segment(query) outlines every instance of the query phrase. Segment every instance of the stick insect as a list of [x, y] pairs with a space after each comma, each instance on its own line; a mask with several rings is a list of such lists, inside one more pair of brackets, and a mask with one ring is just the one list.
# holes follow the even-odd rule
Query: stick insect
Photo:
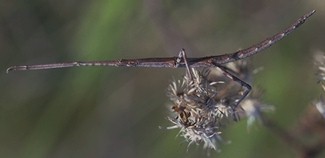
[[246, 58], [254, 55], [271, 46], [295, 30], [300, 26], [311, 16], [315, 13], [315, 9], [306, 14], [301, 17], [288, 27], [282, 31], [259, 42], [245, 49], [239, 50], [235, 52], [228, 54], [209, 56], [194, 58], [190, 58], [186, 57], [186, 54], [184, 49], [181, 50], [178, 56], [172, 57], [145, 58], [135, 59], [108, 60], [106, 61], [79, 61], [49, 64], [31, 65], [11, 66], [5, 71], [8, 73], [14, 71], [36, 70], [40, 70], [60, 68], [74, 67], [87, 66], [106, 66], [125, 67], [129, 67], [172, 68], [179, 68], [186, 67], [187, 73], [191, 78], [191, 72], [190, 68], [207, 67], [217, 67], [229, 78], [241, 84], [246, 89], [244, 93], [242, 98], [237, 102], [237, 106], [249, 93], [252, 87], [249, 84], [232, 74], [230, 69], [222, 65], [227, 63], [232, 62]]

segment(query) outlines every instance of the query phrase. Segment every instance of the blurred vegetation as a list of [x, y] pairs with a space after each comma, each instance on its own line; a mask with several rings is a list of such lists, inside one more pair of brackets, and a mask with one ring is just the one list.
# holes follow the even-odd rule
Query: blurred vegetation
[[[298, 18], [312, 9], [316, 9], [317, 13], [303, 26], [280, 42], [258, 55], [252, 57], [253, 66], [265, 68], [256, 77], [254, 86], [258, 86], [265, 90], [263, 98], [265, 103], [275, 105], [276, 111], [269, 116], [285, 128], [292, 127], [311, 101], [319, 96], [319, 92], [314, 75], [312, 55], [316, 50], [325, 51], [325, 34], [321, 31], [325, 30], [325, 2], [319, 0], [275, 1], [258, 0], [236, 1], [193, 1], [151, 0], [137, 1], [117, 0], [99, 1], [76, 0], [42, 1], [35, 0], [29, 1], [12, 0], [0, 2], [0, 59], [1, 63], [0, 86], [0, 157], [19, 157], [30, 158], [58, 157], [203, 157], [207, 154], [200, 146], [192, 145], [187, 150], [187, 144], [182, 138], [176, 137], [178, 130], [161, 130], [158, 126], [166, 127], [170, 125], [167, 119], [168, 111], [165, 93], [169, 81], [182, 75], [185, 70], [166, 69], [124, 68], [77, 68], [41, 71], [17, 72], [5, 74], [5, 69], [11, 65], [48, 63], [79, 60], [99, 60], [129, 58], [176, 56], [181, 48], [187, 49], [189, 56], [203, 56], [229, 53], [251, 45], [285, 28]], [[238, 124], [230, 127], [224, 132], [224, 137], [233, 143], [222, 145], [222, 153], [211, 152], [211, 157], [295, 157], [294, 152], [284, 143], [274, 137], [271, 132], [261, 126], [247, 132], [245, 119]]]

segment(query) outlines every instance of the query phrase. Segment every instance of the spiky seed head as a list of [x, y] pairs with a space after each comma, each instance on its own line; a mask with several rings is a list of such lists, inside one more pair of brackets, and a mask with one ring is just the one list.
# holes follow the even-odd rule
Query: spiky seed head
[[[255, 98], [248, 98], [243, 100], [245, 108], [237, 107], [237, 100], [242, 94], [242, 89], [238, 84], [226, 77], [216, 68], [208, 68], [199, 70], [191, 68], [192, 76], [184, 75], [182, 79], [172, 81], [167, 90], [167, 95], [171, 102], [170, 106], [171, 116], [167, 118], [172, 122], [173, 126], [168, 127], [168, 129], [180, 128], [180, 135], [184, 137], [190, 144], [194, 143], [196, 144], [203, 143], [203, 148], [213, 149], [219, 151], [219, 144], [224, 142], [221, 136], [223, 130], [228, 124], [238, 120], [239, 114], [243, 113], [242, 117], [248, 117], [248, 120], [257, 120], [261, 111], [262, 113], [267, 108]], [[227, 65], [236, 75], [249, 80], [251, 80], [251, 73], [246, 62], [238, 62]], [[250, 126], [255, 121], [249, 121]]]
[[218, 145], [222, 140], [221, 135], [221, 129], [223, 126], [223, 120], [228, 119], [233, 116], [233, 107], [226, 105], [222, 98], [219, 98], [218, 93], [219, 85], [226, 83], [221, 80], [208, 80], [214, 77], [209, 76], [211, 71], [204, 70], [200, 71], [192, 69], [193, 75], [191, 79], [186, 75], [180, 80], [175, 80], [169, 85], [167, 94], [170, 99], [172, 103], [171, 108], [172, 113], [173, 111], [173, 116], [169, 117], [169, 120], [175, 125], [168, 128], [170, 129], [175, 128], [180, 128], [180, 133], [190, 144], [203, 142], [205, 148], [210, 148], [215, 150], [219, 150]]

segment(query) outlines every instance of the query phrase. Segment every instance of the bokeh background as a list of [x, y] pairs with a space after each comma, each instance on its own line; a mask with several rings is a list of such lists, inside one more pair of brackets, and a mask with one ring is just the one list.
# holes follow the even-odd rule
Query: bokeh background
[[[167, 119], [169, 111], [167, 105], [166, 89], [170, 81], [183, 75], [184, 69], [126, 68], [72, 68], [53, 70], [5, 73], [6, 68], [13, 65], [38, 64], [68, 61], [84, 61], [129, 58], [176, 56], [181, 48], [185, 48], [189, 56], [195, 57], [228, 53], [247, 47], [283, 29], [307, 12], [316, 9], [317, 13], [300, 28], [274, 46], [251, 58], [254, 67], [264, 67], [263, 71], [256, 75], [254, 86], [264, 88], [263, 102], [274, 105], [277, 110], [268, 116], [285, 128], [293, 127], [309, 103], [319, 96], [320, 89], [316, 82], [313, 66], [313, 54], [318, 51], [325, 51], [325, 2], [321, 0], [270, 1], [264, 0], [253, 0], [239, 1], [231, 0], [207, 1], [183, 0], [178, 1], [147, 0], [141, 1], [119, 0], [55, 0], [40, 1], [6, 0], [1, 2], [0, 12], [0, 157], [12, 158], [75, 157], [206, 157], [206, 151], [200, 146], [193, 145], [187, 148], [188, 143], [182, 138], [176, 136], [179, 130], [166, 130], [158, 128], [172, 125]], [[210, 152], [210, 157], [292, 157], [296, 156], [293, 150], [262, 126], [258, 126], [247, 132], [245, 119], [228, 127], [222, 136], [232, 143], [222, 145], [220, 153]]]

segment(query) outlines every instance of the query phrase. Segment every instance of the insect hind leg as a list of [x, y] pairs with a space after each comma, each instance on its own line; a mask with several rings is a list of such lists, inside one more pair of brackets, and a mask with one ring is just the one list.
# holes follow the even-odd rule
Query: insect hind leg
[[[235, 110], [238, 106], [248, 95], [252, 89], [251, 85], [247, 83], [233, 74], [233, 71], [227, 67], [224, 66], [219, 64], [213, 64], [222, 71], [225, 76], [236, 82], [240, 84], [244, 89], [243, 93], [239, 99], [235, 101], [235, 105], [233, 106], [232, 107], [233, 111], [235, 111]], [[237, 120], [239, 119], [237, 115], [236, 117], [236, 113], [234, 119]]]

